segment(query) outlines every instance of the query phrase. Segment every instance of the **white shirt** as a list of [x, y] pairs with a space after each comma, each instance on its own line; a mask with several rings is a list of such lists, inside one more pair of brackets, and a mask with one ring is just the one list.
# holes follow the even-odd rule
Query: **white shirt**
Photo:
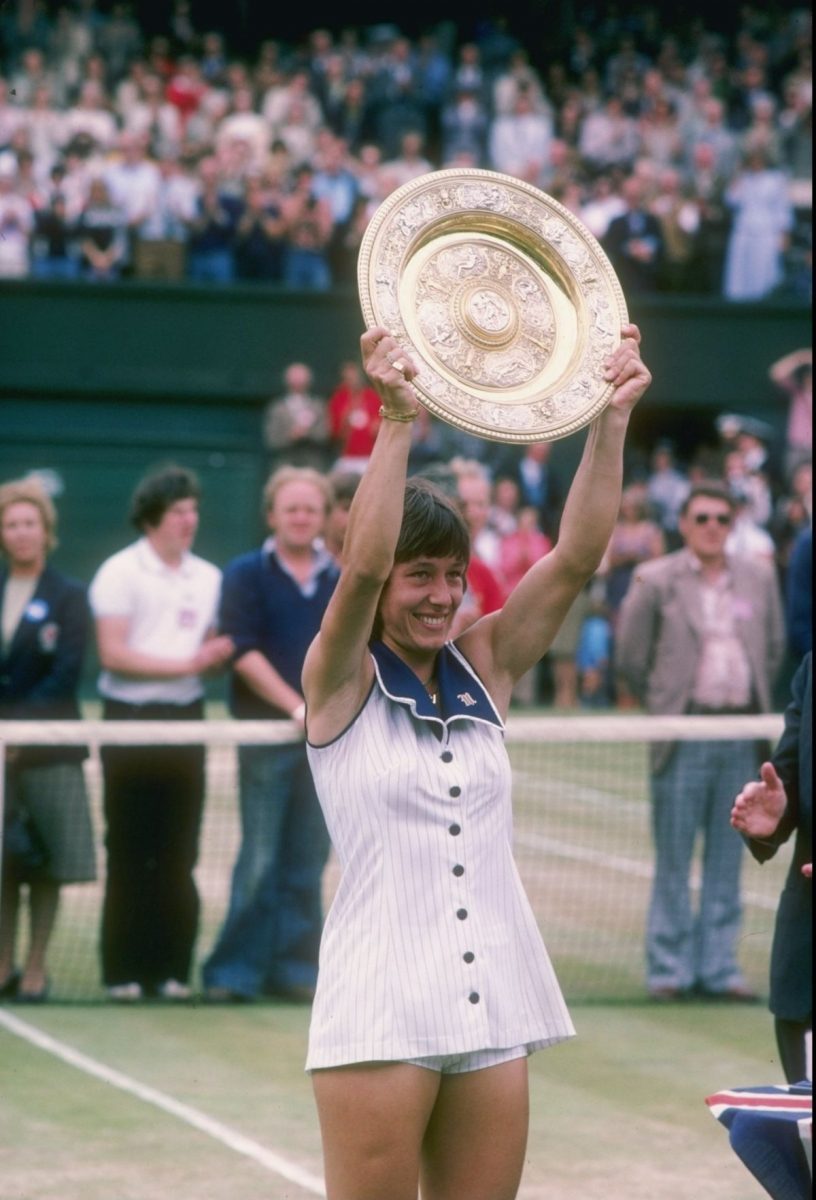
[[[179, 568], [171, 568], [161, 560], [145, 537], [105, 560], [90, 584], [89, 599], [94, 617], [127, 617], [129, 621], [127, 645], [135, 651], [170, 660], [187, 660], [198, 651], [207, 632], [215, 626], [220, 592], [221, 572], [215, 566], [192, 554], [185, 555]], [[175, 679], [136, 679], [103, 669], [98, 682], [99, 691], [104, 697], [132, 704], [167, 703], [183, 705], [192, 703], [204, 694], [200, 676], [185, 676]]]

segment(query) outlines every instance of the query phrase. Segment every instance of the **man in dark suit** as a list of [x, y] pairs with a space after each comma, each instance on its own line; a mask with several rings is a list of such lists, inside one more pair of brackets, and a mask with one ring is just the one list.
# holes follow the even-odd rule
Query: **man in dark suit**
[[630, 176], [623, 183], [621, 193], [628, 210], [611, 222], [601, 243], [618, 275], [625, 294], [656, 291], [664, 254], [664, 238], [659, 220], [644, 206], [641, 181], [635, 176]]
[[745, 836], [750, 851], [760, 863], [767, 861], [795, 833], [794, 855], [778, 907], [771, 958], [770, 1009], [774, 1015], [777, 1043], [787, 1082], [796, 1083], [807, 1077], [807, 1040], [812, 1028], [812, 652], [808, 652], [793, 679], [791, 702], [786, 710], [784, 731], [770, 762], [762, 764], [759, 780], [748, 783], [734, 800], [730, 823]]

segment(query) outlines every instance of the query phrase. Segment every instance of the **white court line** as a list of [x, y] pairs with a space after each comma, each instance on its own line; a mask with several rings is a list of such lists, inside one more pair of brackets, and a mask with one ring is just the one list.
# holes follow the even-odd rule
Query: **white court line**
[[271, 1172], [317, 1196], [325, 1198], [326, 1194], [322, 1180], [301, 1168], [296, 1164], [198, 1110], [97, 1061], [0, 1008], [0, 1024], [13, 1034], [93, 1077], [174, 1116], [238, 1153], [250, 1158]]

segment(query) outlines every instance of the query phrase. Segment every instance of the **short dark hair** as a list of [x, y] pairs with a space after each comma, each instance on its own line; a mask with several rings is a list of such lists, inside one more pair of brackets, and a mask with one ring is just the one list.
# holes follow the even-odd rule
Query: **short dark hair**
[[451, 556], [461, 559], [466, 566], [470, 558], [470, 534], [463, 517], [455, 501], [433, 482], [421, 477], [412, 477], [406, 484], [402, 524], [394, 556], [395, 563], [403, 563], [422, 556], [437, 558]]
[[733, 514], [736, 507], [736, 498], [725, 483], [719, 480], [702, 480], [692, 486], [680, 509], [680, 515], [685, 516], [691, 504], [696, 497], [703, 496], [722, 501], [727, 505]]
[[167, 510], [178, 501], [188, 499], [200, 500], [201, 488], [197, 477], [193, 471], [175, 464], [170, 464], [144, 477], [137, 486], [132, 496], [129, 515], [132, 524], [140, 531], [158, 526]]

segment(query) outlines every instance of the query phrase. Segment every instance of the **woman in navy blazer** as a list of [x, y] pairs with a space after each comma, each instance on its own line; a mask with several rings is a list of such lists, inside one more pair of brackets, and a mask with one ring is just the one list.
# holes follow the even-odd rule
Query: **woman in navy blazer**
[[733, 826], [747, 838], [750, 851], [759, 862], [767, 861], [793, 835], [795, 839], [792, 861], [778, 907], [771, 957], [770, 1008], [774, 1016], [777, 1042], [786, 1079], [792, 1084], [807, 1078], [807, 1042], [812, 1023], [812, 652], [806, 653], [792, 681], [791, 701], [786, 709], [784, 731], [770, 761], [762, 764], [760, 780], [747, 783], [735, 800], [731, 818]]
[[[2, 866], [2, 895], [0, 899], [0, 997], [33, 1003], [47, 998], [46, 953], [56, 919], [61, 884], [95, 879], [94, 845], [81, 759], [88, 753], [82, 746], [40, 747], [10, 745], [5, 754], [6, 833], [25, 822], [33, 855], [14, 854], [13, 839], [7, 836]], [[89, 614], [84, 587], [47, 565], [47, 556], [56, 543], [56, 515], [52, 502], [35, 477], [0, 485], [0, 550], [6, 563], [0, 570], [0, 720], [77, 719], [80, 715], [77, 692], [89, 625]], [[30, 914], [30, 939], [22, 972], [15, 967], [18, 918], [26, 884]]]

